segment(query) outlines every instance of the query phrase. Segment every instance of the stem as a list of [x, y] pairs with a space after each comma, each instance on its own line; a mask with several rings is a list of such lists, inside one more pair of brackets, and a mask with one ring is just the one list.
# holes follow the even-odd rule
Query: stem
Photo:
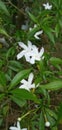
[[25, 16], [27, 15], [23, 12], [24, 11], [20, 9], [16, 6], [9, 0], [8, 1], [8, 3], [12, 6], [22, 14]]
[[28, 112], [21, 117], [17, 119], [19, 120], [17, 121], [20, 121], [27, 116], [32, 112], [37, 112], [39, 108], [35, 109], [34, 109]]

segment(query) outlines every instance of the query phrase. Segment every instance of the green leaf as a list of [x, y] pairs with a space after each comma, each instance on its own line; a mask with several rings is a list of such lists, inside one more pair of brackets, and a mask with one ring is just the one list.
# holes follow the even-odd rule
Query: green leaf
[[0, 72], [0, 85], [5, 86], [6, 86], [6, 80], [5, 73], [1, 71]]
[[56, 122], [56, 120], [52, 117], [49, 115], [50, 114], [46, 112], [46, 116], [48, 121], [50, 122], [50, 126], [52, 127], [55, 126]]
[[8, 67], [12, 70], [16, 72], [20, 72], [18, 71], [23, 70], [23, 67], [21, 63], [17, 61], [13, 60], [11, 60], [10, 62], [9, 60], [9, 64]]
[[7, 105], [3, 107], [3, 115], [6, 116], [9, 109], [9, 106]]
[[49, 27], [46, 25], [47, 26], [43, 26], [44, 33], [45, 32], [48, 36], [48, 37], [53, 44], [55, 44], [55, 41], [54, 36], [52, 32], [53, 30]]
[[32, 69], [26, 69], [28, 70], [23, 70], [16, 74], [12, 81], [11, 82], [10, 87], [9, 85], [9, 90], [17, 86], [22, 79], [27, 77], [31, 70]]
[[50, 114], [49, 115], [57, 120], [58, 118], [55, 112], [54, 111], [47, 108], [45, 108], [46, 112]]
[[57, 126], [55, 126], [50, 129], [52, 130], [58, 130]]
[[1, 101], [4, 97], [4, 94], [0, 94], [0, 99]]
[[58, 112], [58, 123], [62, 124], [62, 101], [59, 105]]
[[6, 59], [8, 59], [8, 58], [13, 56], [15, 53], [15, 47], [10, 47], [12, 48], [9, 48], [6, 54]]
[[55, 66], [58, 65], [62, 65], [62, 59], [54, 57], [51, 57], [50, 59], [50, 63]]
[[8, 17], [9, 15], [9, 13], [7, 9], [5, 4], [3, 4], [5, 3], [0, 0], [0, 10], [2, 10]]
[[60, 80], [57, 80], [53, 81], [47, 84], [43, 85], [40, 86], [40, 90], [42, 88], [49, 90], [57, 90], [62, 88], [62, 81]]
[[3, 117], [0, 117], [0, 128], [3, 122]]
[[26, 104], [26, 101], [23, 99], [19, 99], [21, 98], [14, 96], [16, 95], [11, 95], [10, 97], [12, 100], [13, 101], [19, 106], [22, 107]]
[[28, 13], [29, 16], [33, 22], [38, 23], [38, 22], [35, 16], [29, 12]]
[[24, 99], [23, 100], [25, 99], [26, 100], [32, 100], [37, 103], [39, 103], [39, 101], [36, 96], [36, 95], [24, 89], [17, 88], [17, 89], [11, 91], [10, 93], [11, 93], [13, 97], [18, 98], [20, 100]]
[[59, 34], [60, 28], [59, 24], [56, 24], [55, 28], [55, 32], [57, 39]]
[[39, 130], [45, 130], [45, 126], [44, 119], [42, 111], [40, 114], [39, 125]]
[[5, 30], [6, 29], [0, 28], [0, 34], [4, 35], [9, 38], [10, 37]]

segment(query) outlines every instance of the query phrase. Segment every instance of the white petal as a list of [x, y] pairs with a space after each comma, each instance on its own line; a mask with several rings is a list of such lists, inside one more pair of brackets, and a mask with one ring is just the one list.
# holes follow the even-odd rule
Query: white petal
[[11, 130], [18, 130], [18, 128], [16, 127], [12, 127], [12, 126], [8, 129]]
[[26, 50], [27, 48], [27, 46], [22, 42], [18, 42], [19, 46]]
[[42, 56], [44, 52], [44, 48], [42, 47], [39, 54], [41, 55], [39, 56]]
[[25, 53], [25, 51], [23, 51], [18, 54], [17, 55], [17, 59], [19, 59], [23, 57]]
[[28, 87], [29, 86], [22, 85], [18, 88], [22, 89], [26, 89], [26, 90], [30, 91]]
[[38, 36], [43, 33], [42, 29], [41, 31], [36, 32], [34, 36], [36, 39], [40, 39]]
[[46, 5], [47, 4], [43, 4], [44, 8]]
[[33, 80], [33, 76], [34, 77], [33, 73], [30, 73], [28, 80], [29, 83], [31, 84]]
[[30, 55], [26, 54], [25, 57], [26, 61], [29, 62], [30, 62]]
[[33, 83], [30, 87], [30, 89], [33, 88], [35, 88], [35, 83]]
[[18, 120], [17, 122], [17, 126], [18, 130], [22, 129], [20, 128], [20, 124]]
[[26, 84], [28, 82], [24, 79], [20, 81], [21, 83]]
[[35, 64], [35, 59], [36, 58], [32, 57], [29, 63], [31, 64]]
[[30, 50], [32, 47], [32, 42], [30, 41], [28, 41], [28, 46]]

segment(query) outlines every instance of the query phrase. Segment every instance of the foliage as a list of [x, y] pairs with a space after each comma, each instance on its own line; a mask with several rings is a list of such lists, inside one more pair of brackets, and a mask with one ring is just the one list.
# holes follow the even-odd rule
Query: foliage
[[[51, 94], [52, 92], [54, 97], [54, 91], [57, 95], [62, 88], [62, 59], [58, 56], [59, 57], [54, 56], [54, 51], [56, 54], [57, 48], [57, 42], [61, 44], [62, 28], [62, 0], [49, 0], [49, 5], [52, 5], [52, 8], [46, 10], [43, 5], [47, 1], [36, 0], [32, 1], [28, 0], [22, 0], [21, 5], [24, 7], [20, 7], [20, 3], [17, 3], [21, 1], [17, 0], [16, 4], [11, 0], [2, 1], [0, 0], [0, 12], [1, 16], [0, 20], [0, 126], [5, 128], [5, 130], [8, 130], [11, 125], [18, 121], [21, 122], [21, 128], [26, 128], [29, 130], [45, 130], [47, 126], [48, 128], [49, 126], [51, 130], [58, 130], [58, 124], [62, 124], [62, 114], [61, 116], [62, 103], [57, 104], [57, 106], [52, 103], [51, 98]], [[14, 118], [13, 122], [9, 122], [9, 117], [13, 112], [13, 108], [17, 109], [17, 114], [16, 119], [14, 114], [13, 113]], [[25, 82], [27, 87], [33, 86], [28, 90], [26, 90], [26, 86], [24, 89], [24, 84]], [[40, 35], [39, 36], [39, 31], [43, 30], [42, 31], [44, 32]], [[1, 41], [1, 37], [4, 37], [4, 42], [2, 39]], [[19, 59], [16, 58], [19, 53]], [[33, 73], [32, 77], [28, 76]], [[20, 88], [22, 83], [23, 88]], [[43, 51], [41, 47], [45, 48]], [[7, 42], [8, 46], [5, 46]], [[51, 124], [49, 125], [45, 125], [49, 123]], [[30, 43], [27, 41], [31, 41]], [[59, 52], [60, 54], [60, 49]]]

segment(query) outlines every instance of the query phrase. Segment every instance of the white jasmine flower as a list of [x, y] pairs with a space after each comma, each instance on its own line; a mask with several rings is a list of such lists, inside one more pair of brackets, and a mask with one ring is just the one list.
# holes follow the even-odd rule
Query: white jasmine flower
[[46, 127], [49, 127], [50, 126], [50, 122], [47, 121], [45, 124]]
[[21, 81], [22, 85], [18, 88], [22, 89], [21, 88], [28, 90], [29, 92], [31, 88], [35, 88], [35, 84], [33, 83], [32, 85], [33, 77], [34, 77], [33, 73], [30, 73], [29, 78], [28, 76], [28, 81], [24, 79]]
[[51, 10], [52, 6], [51, 4], [50, 6], [48, 2], [45, 4], [42, 5], [45, 7], [45, 10]]
[[27, 130], [27, 128], [25, 128], [21, 129], [19, 121], [17, 121], [17, 127], [13, 126], [10, 127], [9, 130]]
[[35, 46], [33, 46], [33, 50], [31, 54], [31, 56], [30, 63], [33, 64], [36, 62], [34, 61], [40, 61], [42, 57], [43, 60], [44, 56], [43, 58], [44, 48], [42, 47], [40, 51], [41, 52], [39, 52], [37, 47]]
[[36, 32], [34, 36], [36, 39], [40, 39], [39, 36], [39, 35], [43, 33], [42, 29], [41, 31]]
[[22, 42], [20, 42], [18, 43], [20, 47], [22, 47], [24, 50], [20, 52], [17, 56], [17, 59], [19, 59], [23, 57], [24, 55], [26, 59], [26, 61], [28, 61], [29, 63], [30, 59], [32, 48], [33, 47], [31, 42], [29, 41], [28, 40], [28, 45], [26, 45]]
[[41, 60], [41, 57], [43, 59], [44, 48], [42, 47], [40, 51], [41, 52], [39, 52], [37, 47], [35, 45], [31, 45], [33, 44], [29, 41], [28, 40], [28, 45], [25, 45], [23, 42], [19, 42], [19, 46], [23, 48], [24, 50], [20, 52], [17, 56], [17, 59], [19, 59], [23, 57], [24, 56], [27, 62], [32, 63], [30, 64], [34, 64], [36, 60], [39, 61]]

